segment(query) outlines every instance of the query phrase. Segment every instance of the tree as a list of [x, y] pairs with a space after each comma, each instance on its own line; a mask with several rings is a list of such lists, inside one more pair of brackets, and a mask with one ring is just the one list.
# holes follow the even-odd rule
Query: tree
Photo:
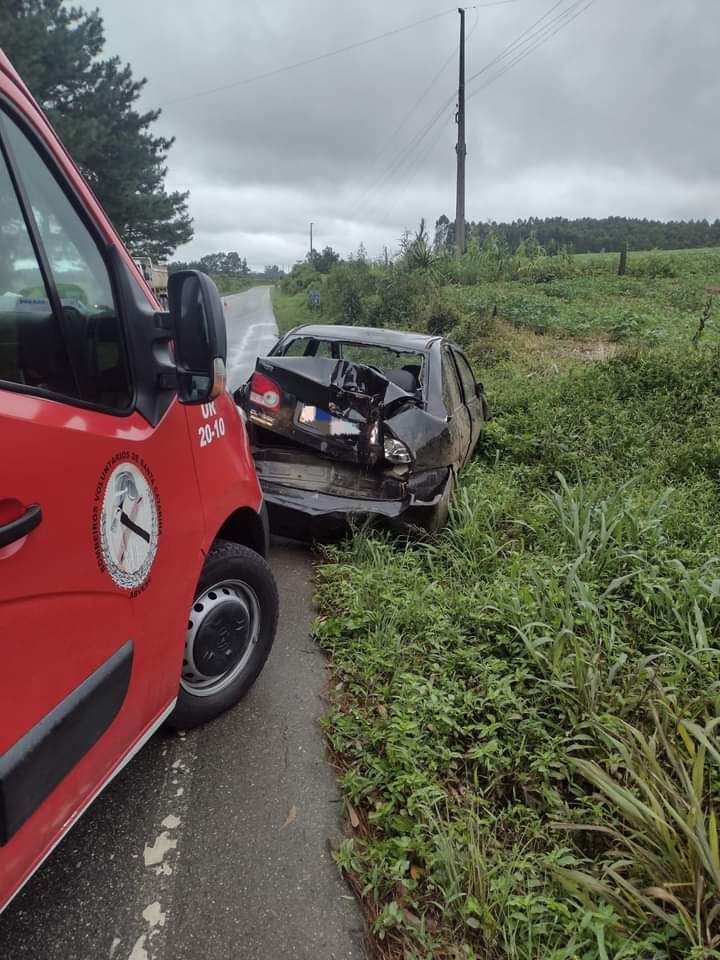
[[226, 254], [221, 252], [220, 253], [206, 254], [196, 263], [189, 264], [190, 269], [198, 269], [210, 275], [222, 275], [224, 272], [224, 267]]
[[222, 263], [220, 272], [227, 275], [239, 274], [243, 273], [243, 261], [236, 251], [231, 251], [225, 255]]
[[313, 260], [313, 264], [318, 273], [328, 274], [331, 269], [340, 259], [340, 255], [329, 246], [326, 246], [321, 253], [314, 252]]
[[[720, 222], [711, 223], [706, 219], [694, 221], [660, 221], [612, 216], [604, 219], [582, 218], [571, 220], [562, 217], [540, 218], [532, 217], [507, 223], [469, 223], [465, 234], [474, 239], [482, 246], [492, 232], [502, 235], [512, 251], [522, 251], [524, 242], [531, 237], [550, 254], [571, 250], [579, 253], [609, 251], [621, 251], [627, 243], [633, 250], [674, 249], [718, 245], [720, 241]], [[435, 246], [442, 246], [443, 239], [448, 246], [454, 231], [453, 223], [444, 215], [436, 221]]]
[[454, 244], [454, 223], [451, 231], [451, 224], [447, 215], [442, 214], [435, 223], [435, 234], [433, 244], [434, 249], [438, 253], [451, 250]]
[[435, 255], [429, 241], [424, 218], [421, 218], [418, 230], [413, 238], [407, 230], [400, 241], [400, 245], [403, 262], [408, 269], [427, 269], [432, 267], [435, 259]]
[[39, 102], [126, 243], [134, 253], [161, 259], [194, 236], [187, 205], [188, 193], [166, 192], [164, 184], [167, 171], [165, 160], [174, 140], [151, 135], [150, 128], [161, 112], [157, 109], [140, 114], [134, 107], [146, 80], [134, 81], [130, 65], [122, 65], [119, 58], [100, 59], [105, 40], [102, 19], [97, 10], [86, 12], [80, 7], [67, 8], [62, 0], [3, 0], [0, 9], [0, 36], [3, 48]]

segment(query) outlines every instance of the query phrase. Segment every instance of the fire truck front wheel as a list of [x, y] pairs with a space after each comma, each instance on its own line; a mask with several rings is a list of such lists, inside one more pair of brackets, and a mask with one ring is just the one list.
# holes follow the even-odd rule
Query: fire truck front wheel
[[179, 694], [176, 706], [168, 723], [178, 729], [190, 728], [214, 718], [236, 704], [248, 691], [260, 673], [272, 646], [278, 619], [278, 594], [273, 574], [264, 559], [248, 548], [221, 539], [214, 544], [205, 562], [188, 620]]

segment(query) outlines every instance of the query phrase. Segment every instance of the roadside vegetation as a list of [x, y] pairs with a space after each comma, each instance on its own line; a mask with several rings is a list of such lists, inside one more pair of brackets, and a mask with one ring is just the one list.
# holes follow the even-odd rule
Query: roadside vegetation
[[[364, 254], [320, 272], [309, 263], [298, 264], [281, 283], [275, 303], [281, 311], [287, 309], [298, 323], [324, 321], [421, 329], [450, 335], [469, 348], [480, 332], [497, 322], [538, 334], [609, 339], [615, 342], [688, 343], [706, 309], [717, 314], [720, 289], [720, 247], [675, 252], [661, 251], [629, 252], [625, 259], [625, 274], [619, 276], [620, 254], [574, 254], [564, 249], [551, 256], [532, 236], [512, 251], [500, 234], [491, 233], [481, 247], [472, 241], [463, 259], [435, 252], [422, 225], [416, 235], [404, 237], [402, 256], [394, 262], [370, 262]], [[318, 312], [309, 307], [308, 293], [317, 289], [322, 300]], [[717, 340], [719, 323], [705, 332], [704, 337]]]
[[294, 293], [284, 292], [281, 285], [274, 285], [271, 294], [273, 309], [277, 323], [280, 337], [296, 326], [303, 324], [319, 322], [329, 322], [326, 313], [311, 309], [309, 305], [307, 290]]
[[342, 546], [326, 549], [319, 571], [317, 638], [333, 659], [334, 679], [325, 727], [346, 799], [350, 835], [336, 851], [336, 859], [365, 903], [380, 953], [391, 957], [634, 960], [720, 957], [720, 862], [717, 815], [720, 798], [720, 525], [718, 521], [720, 314], [712, 289], [720, 284], [720, 251], [629, 254], [626, 276], [617, 276], [618, 256], [548, 256], [533, 240], [512, 255], [501, 243], [473, 249], [459, 261], [436, 256], [420, 229], [392, 267], [353, 260], [307, 280], [321, 287], [324, 319], [435, 330], [458, 340], [469, 351], [497, 414], [456, 495], [451, 525], [432, 542], [401, 545], [380, 534], [360, 532]]

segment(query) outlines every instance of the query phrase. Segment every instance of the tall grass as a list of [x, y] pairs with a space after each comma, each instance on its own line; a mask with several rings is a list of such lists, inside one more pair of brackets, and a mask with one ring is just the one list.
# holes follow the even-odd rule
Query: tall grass
[[404, 255], [388, 265], [357, 260], [335, 265], [327, 275], [319, 274], [307, 264], [299, 265], [282, 283], [278, 304], [306, 311], [307, 290], [321, 290], [322, 315], [327, 321], [420, 330], [447, 335], [469, 346], [486, 336], [495, 320], [538, 335], [550, 333], [567, 337], [603, 338], [619, 343], [691, 343], [702, 326], [702, 340], [717, 343], [720, 338], [720, 297], [711, 291], [720, 289], [720, 248], [690, 251], [630, 253], [626, 276], [617, 276], [617, 255], [549, 255], [529, 241], [515, 255], [491, 236], [482, 249], [473, 244], [462, 258], [432, 254], [426, 244], [409, 244]]
[[531, 376], [523, 360], [502, 361], [489, 371], [499, 415], [484, 441], [483, 458], [466, 472], [447, 531], [432, 543], [402, 547], [378, 536], [359, 536], [343, 547], [328, 550], [319, 574], [318, 639], [333, 657], [337, 678], [326, 732], [343, 771], [342, 786], [364, 826], [343, 848], [338, 862], [354, 877], [375, 914], [375, 932], [389, 955], [430, 958], [638, 960], [719, 956], [720, 906], [717, 813], [720, 796], [720, 648], [720, 539], [716, 416], [720, 388], [717, 353], [689, 349], [682, 353], [630, 354], [549, 380]]

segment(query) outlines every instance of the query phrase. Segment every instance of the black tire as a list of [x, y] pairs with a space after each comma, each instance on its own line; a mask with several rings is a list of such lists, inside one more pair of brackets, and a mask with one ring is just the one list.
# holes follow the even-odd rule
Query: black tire
[[[221, 654], [238, 662], [214, 679], [204, 680], [199, 670], [193, 675], [187, 659], [194, 648], [188, 639], [177, 703], [168, 720], [168, 725], [176, 729], [188, 729], [215, 718], [236, 704], [250, 689], [260, 673], [271, 650], [276, 631], [279, 605], [277, 587], [271, 569], [262, 557], [246, 547], [219, 539], [212, 547], [203, 567], [188, 625], [188, 638], [192, 635], [191, 625], [195, 624], [197, 650], [208, 648], [207, 636], [216, 641], [220, 636]], [[218, 658], [217, 647], [210, 644], [209, 659], [202, 660], [217, 669], [216, 664], [226, 662]], [[233, 590], [246, 599], [247, 623], [238, 629], [243, 615], [242, 600], [234, 595]]]

